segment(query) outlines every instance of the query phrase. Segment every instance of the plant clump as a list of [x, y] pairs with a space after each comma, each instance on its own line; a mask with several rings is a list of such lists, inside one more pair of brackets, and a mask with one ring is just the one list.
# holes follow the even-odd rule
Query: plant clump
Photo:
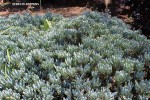
[[0, 17], [0, 91], [0, 100], [30, 100], [34, 99], [39, 100], [111, 100], [117, 99], [126, 100], [148, 100], [150, 96], [150, 78], [149, 80], [150, 72], [150, 41], [144, 36], [139, 34], [139, 31], [134, 31], [121, 20], [104, 13], [92, 12], [86, 12], [81, 15], [69, 18], [65, 18], [60, 15], [56, 15], [49, 13], [42, 16], [33, 16], [28, 14], [20, 15], [12, 15], [7, 18], [3, 17]]

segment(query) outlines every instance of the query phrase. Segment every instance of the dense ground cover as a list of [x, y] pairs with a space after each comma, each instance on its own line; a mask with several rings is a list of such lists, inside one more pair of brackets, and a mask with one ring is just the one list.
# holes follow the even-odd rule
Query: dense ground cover
[[43, 100], [58, 100], [62, 99], [69, 100], [112, 100], [121, 98], [123, 100], [133, 100], [131, 99], [147, 100], [150, 96], [150, 82], [149, 78], [150, 74], [150, 41], [144, 36], [139, 34], [139, 31], [134, 31], [121, 20], [104, 13], [92, 12], [86, 12], [80, 16], [67, 18], [60, 15], [56, 15], [49, 13], [42, 16], [37, 15], [33, 16], [29, 14], [19, 15], [10, 15], [8, 18], [4, 17], [0, 17], [0, 91], [0, 100], [8, 100], [12, 99], [17, 100]]

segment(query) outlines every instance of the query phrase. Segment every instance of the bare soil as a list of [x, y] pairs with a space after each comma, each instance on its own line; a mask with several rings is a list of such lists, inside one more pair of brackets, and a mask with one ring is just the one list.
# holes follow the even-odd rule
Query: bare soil
[[90, 11], [92, 10], [86, 7], [61, 7], [59, 8], [50, 8], [39, 10], [34, 11], [26, 9], [19, 11], [21, 10], [16, 11], [12, 11], [8, 10], [2, 11], [0, 12], [0, 16], [8, 16], [9, 14], [13, 14], [17, 13], [21, 14], [26, 11], [34, 15], [37, 14], [42, 15], [46, 13], [47, 12], [51, 12], [56, 14], [60, 14], [64, 16], [65, 17], [77, 16], [81, 14], [86, 11]]
[[86, 11], [92, 11], [88, 8], [84, 7], [64, 7], [62, 8], [51, 8], [45, 9], [41, 11], [36, 11], [32, 13], [35, 14], [43, 14], [49, 11], [56, 14], [60, 14], [64, 16], [65, 17], [77, 16], [81, 14]]

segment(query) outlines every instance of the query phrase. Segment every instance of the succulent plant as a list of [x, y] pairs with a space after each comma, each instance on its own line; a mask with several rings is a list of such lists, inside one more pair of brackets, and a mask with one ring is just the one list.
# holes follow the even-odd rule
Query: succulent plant
[[[115, 17], [111, 17], [109, 14], [96, 12], [84, 12], [82, 15], [68, 18], [64, 18], [63, 16], [50, 13], [46, 13], [44, 16], [25, 14], [22, 15], [14, 14], [7, 17], [0, 17], [0, 91], [0, 100], [35, 100], [75, 100], [112, 100], [116, 99], [133, 100], [131, 99], [140, 100], [148, 100], [150, 95], [149, 90], [150, 90], [149, 85], [150, 63], [150, 41], [144, 36], [140, 35], [138, 31], [131, 30], [130, 26], [126, 24], [121, 20]], [[46, 20], [51, 23], [51, 27], [42, 28]]]

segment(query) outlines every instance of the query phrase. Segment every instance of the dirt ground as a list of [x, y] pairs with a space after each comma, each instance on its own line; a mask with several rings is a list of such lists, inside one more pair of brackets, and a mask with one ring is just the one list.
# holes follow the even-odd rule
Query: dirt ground
[[43, 14], [49, 11], [53, 13], [60, 14], [64, 16], [64, 17], [68, 17], [75, 16], [79, 15], [86, 11], [90, 11], [90, 9], [85, 7], [65, 7], [63, 8], [50, 8], [39, 11], [36, 11], [32, 13], [35, 14]]
[[86, 11], [90, 11], [92, 10], [86, 7], [61, 7], [59, 8], [50, 8], [39, 10], [34, 11], [27, 9], [22, 10], [20, 11], [21, 10], [15, 11], [11, 11], [7, 9], [3, 11], [0, 11], [0, 16], [8, 16], [9, 14], [13, 14], [17, 13], [21, 14], [25, 12], [26, 11], [34, 15], [37, 14], [41, 15], [45, 14], [45, 13], [50, 11], [50, 12], [58, 14], [61, 14], [65, 17], [75, 16], [79, 15], [84, 12]]

